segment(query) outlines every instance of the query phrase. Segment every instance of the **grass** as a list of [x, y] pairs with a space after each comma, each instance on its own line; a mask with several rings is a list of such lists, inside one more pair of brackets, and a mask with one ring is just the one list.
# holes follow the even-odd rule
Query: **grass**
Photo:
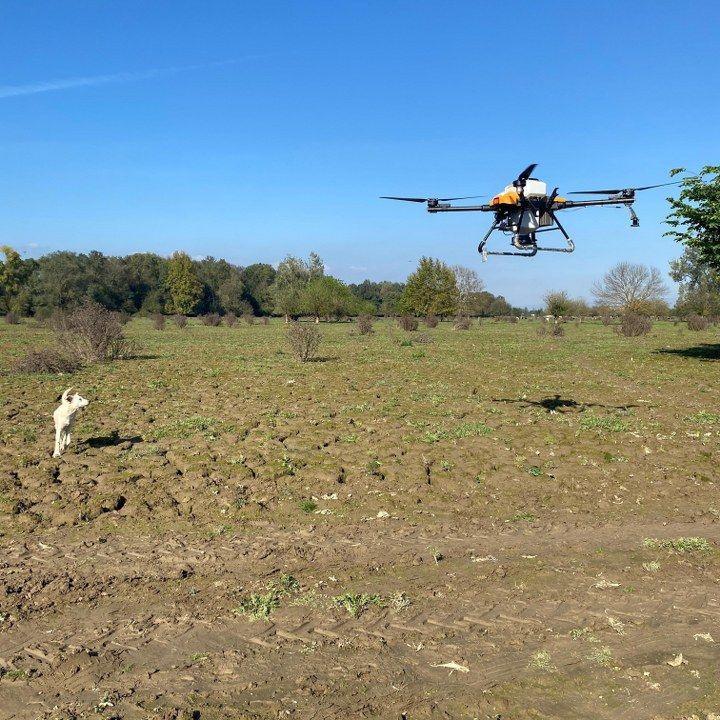
[[583, 417], [580, 421], [580, 428], [583, 430], [595, 430], [607, 432], [624, 432], [630, 429], [627, 423], [620, 418], [614, 417], [595, 416], [590, 414]]
[[706, 553], [710, 551], [714, 548], [707, 539], [700, 537], [679, 537], [677, 538], [664, 539], [648, 538], [644, 539], [642, 544], [646, 548], [667, 550], [677, 553], [695, 553], [693, 552]]
[[693, 423], [703, 425], [720, 425], [720, 414], [701, 411], [699, 412], [686, 418], [687, 421]]
[[312, 513], [318, 508], [318, 504], [312, 500], [303, 500], [299, 502], [299, 507], [302, 512], [308, 514]]

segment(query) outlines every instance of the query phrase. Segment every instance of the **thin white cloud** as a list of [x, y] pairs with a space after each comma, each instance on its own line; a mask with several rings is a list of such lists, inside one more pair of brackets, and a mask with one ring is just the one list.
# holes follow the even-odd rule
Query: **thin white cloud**
[[140, 81], [181, 72], [223, 66], [238, 63], [240, 59], [201, 64], [150, 69], [142, 71], [128, 72], [60, 79], [20, 85], [10, 85], [0, 86], [0, 99], [76, 88], [109, 84]]

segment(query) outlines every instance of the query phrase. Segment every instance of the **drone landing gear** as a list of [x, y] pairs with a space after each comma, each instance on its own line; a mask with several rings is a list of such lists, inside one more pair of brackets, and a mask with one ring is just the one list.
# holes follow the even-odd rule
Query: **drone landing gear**
[[[538, 251], [570, 253], [574, 251], [575, 247], [574, 243], [558, 220], [554, 213], [550, 212], [550, 215], [556, 226], [540, 229], [532, 233], [524, 235], [514, 235], [512, 245], [520, 250], [526, 248], [528, 252], [498, 251], [490, 251], [486, 250], [486, 245], [492, 233], [499, 228], [501, 221], [495, 221], [489, 230], [478, 246], [478, 251], [482, 256], [484, 262], [489, 255], [508, 256], [531, 257], [535, 256]], [[536, 233], [549, 231], [559, 230], [565, 239], [568, 247], [538, 247], [536, 239]]]

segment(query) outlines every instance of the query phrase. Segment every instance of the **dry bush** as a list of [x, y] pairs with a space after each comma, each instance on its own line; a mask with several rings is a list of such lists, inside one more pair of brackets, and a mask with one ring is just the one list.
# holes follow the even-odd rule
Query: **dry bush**
[[288, 329], [288, 340], [292, 350], [298, 359], [304, 362], [312, 360], [315, 356], [323, 336], [314, 324], [302, 324], [298, 322], [292, 322]]
[[434, 328], [438, 326], [439, 320], [438, 316], [430, 315], [425, 317], [423, 321], [426, 326], [430, 328]]
[[434, 342], [434, 340], [432, 336], [426, 333], [418, 333], [413, 339], [416, 344], [430, 344]]
[[244, 321], [249, 325], [253, 325], [255, 322], [255, 316], [251, 313], [245, 313], [243, 316]]
[[601, 321], [604, 326], [609, 326], [612, 322], [612, 316], [608, 314], [603, 314], [601, 317]]
[[371, 316], [365, 314], [361, 314], [356, 319], [356, 324], [357, 330], [359, 334], [364, 335], [369, 334], [373, 332], [373, 322]]
[[503, 315], [505, 316], [500, 316], [500, 320], [504, 322], [513, 323], [517, 323], [518, 321], [518, 317], [513, 315]]
[[131, 356], [136, 348], [124, 337], [121, 325], [115, 314], [94, 302], [89, 302], [68, 313], [57, 313], [53, 315], [52, 325], [59, 337], [60, 344], [69, 355], [83, 364], [119, 359]]
[[216, 327], [221, 325], [222, 320], [221, 316], [217, 313], [209, 313], [202, 316], [202, 321], [204, 325], [212, 327]]
[[165, 329], [165, 316], [160, 313], [155, 313], [151, 316], [153, 328], [157, 330], [161, 331]]
[[237, 321], [237, 315], [233, 312], [228, 312], [225, 316], [225, 322], [228, 327], [232, 327], [236, 325]]
[[453, 330], [469, 330], [471, 325], [470, 318], [465, 316], [458, 316], [453, 326]]
[[269, 317], [267, 316], [263, 316], [262, 319], [262, 324], [264, 325], [268, 325], [269, 323]]
[[113, 314], [117, 317], [118, 321], [121, 325], [126, 325], [131, 321], [132, 317], [130, 313], [123, 311], [113, 311]]
[[564, 337], [565, 333], [565, 329], [562, 323], [552, 322], [541, 324], [536, 333], [541, 337]]
[[702, 331], [707, 329], [709, 325], [709, 322], [707, 318], [696, 314], [688, 316], [687, 321], [687, 325], [688, 329], [695, 331]]
[[403, 316], [398, 319], [398, 323], [401, 328], [406, 331], [411, 332], [417, 330], [419, 325], [418, 321], [415, 317], [409, 316]]
[[626, 337], [636, 337], [646, 335], [649, 333], [652, 327], [652, 322], [649, 317], [632, 313], [624, 313], [621, 324], [619, 328], [619, 332]]
[[72, 373], [79, 369], [81, 365], [79, 360], [62, 353], [58, 348], [48, 347], [30, 353], [16, 363], [15, 368], [16, 372], [31, 373]]
[[185, 329], [188, 323], [188, 320], [186, 316], [181, 314], [176, 314], [171, 317], [176, 326], [181, 329]]
[[17, 325], [21, 322], [19, 317], [15, 312], [10, 311], [5, 314], [5, 322], [10, 325]]

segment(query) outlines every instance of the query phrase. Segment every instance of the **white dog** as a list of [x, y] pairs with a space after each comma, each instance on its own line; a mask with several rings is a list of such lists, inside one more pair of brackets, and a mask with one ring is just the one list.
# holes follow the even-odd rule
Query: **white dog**
[[77, 393], [70, 397], [70, 391], [74, 388], [69, 388], [64, 391], [61, 400], [61, 404], [53, 413], [56, 433], [55, 438], [55, 446], [53, 457], [60, 457], [62, 452], [69, 446], [71, 439], [71, 435], [78, 411], [88, 405], [89, 401], [81, 396]]

